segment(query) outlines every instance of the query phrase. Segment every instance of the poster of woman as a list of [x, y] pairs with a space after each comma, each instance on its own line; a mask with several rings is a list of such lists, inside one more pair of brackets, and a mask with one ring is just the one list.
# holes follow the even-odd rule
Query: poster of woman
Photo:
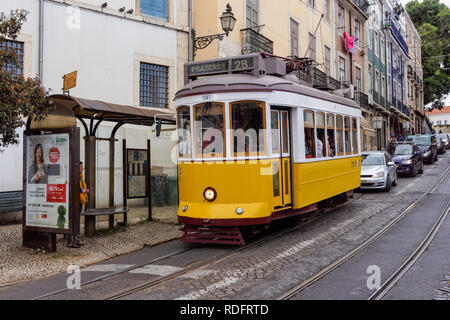
[[26, 226], [65, 229], [69, 228], [68, 214], [69, 200], [69, 189], [68, 185], [69, 175], [69, 135], [65, 133], [57, 133], [59, 134], [35, 135], [27, 136], [27, 162], [26, 166], [27, 170], [26, 205]]
[[42, 144], [37, 144], [35, 148], [33, 153], [34, 157], [33, 161], [29, 168], [28, 173], [28, 183], [33, 183], [48, 184], [48, 168], [44, 160], [44, 153], [43, 149]]

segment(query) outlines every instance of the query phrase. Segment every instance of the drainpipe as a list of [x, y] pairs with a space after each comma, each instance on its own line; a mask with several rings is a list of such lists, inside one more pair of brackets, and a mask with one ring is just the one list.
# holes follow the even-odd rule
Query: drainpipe
[[193, 61], [193, 51], [192, 32], [193, 23], [192, 18], [192, 0], [188, 0], [188, 26], [189, 30], [188, 49], [188, 61]]
[[39, 5], [39, 78], [42, 86], [43, 80], [43, 45], [44, 25], [44, 0], [40, 0]]

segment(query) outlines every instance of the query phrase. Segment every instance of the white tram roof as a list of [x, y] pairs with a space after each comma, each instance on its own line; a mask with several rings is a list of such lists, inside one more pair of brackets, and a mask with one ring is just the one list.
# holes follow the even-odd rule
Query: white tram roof
[[359, 104], [348, 98], [300, 84], [298, 78], [293, 75], [288, 75], [283, 77], [279, 77], [268, 75], [260, 76], [256, 76], [252, 74], [228, 74], [209, 76], [197, 79], [189, 83], [176, 93], [175, 99], [177, 99], [188, 96], [216, 93], [256, 91], [262, 92], [281, 91], [290, 92], [325, 100], [355, 108], [360, 109]]

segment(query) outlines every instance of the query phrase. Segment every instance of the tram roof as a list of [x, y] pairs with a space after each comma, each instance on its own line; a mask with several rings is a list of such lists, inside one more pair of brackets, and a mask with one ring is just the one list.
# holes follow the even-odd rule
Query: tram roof
[[288, 75], [284, 77], [278, 77], [269, 75], [261, 76], [255, 76], [251, 74], [225, 74], [223, 75], [217, 75], [200, 78], [189, 83], [176, 93], [175, 98], [176, 99], [188, 96], [214, 93], [237, 92], [253, 92], [257, 91], [262, 92], [282, 91], [295, 93], [333, 102], [360, 109], [359, 104], [348, 98], [300, 84], [298, 79], [293, 75]]

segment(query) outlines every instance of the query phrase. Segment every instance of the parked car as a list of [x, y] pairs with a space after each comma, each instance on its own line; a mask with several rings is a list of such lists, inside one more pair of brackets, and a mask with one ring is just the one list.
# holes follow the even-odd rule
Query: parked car
[[418, 134], [416, 135], [408, 136], [406, 141], [413, 141], [415, 145], [417, 145], [419, 149], [423, 155], [423, 161], [427, 163], [431, 163], [438, 160], [437, 149], [437, 145], [436, 136], [432, 134]]
[[412, 142], [406, 142], [402, 143], [398, 143], [395, 148], [393, 156], [394, 161], [396, 166], [397, 174], [405, 174], [410, 176], [414, 176], [418, 173], [422, 174], [424, 171], [423, 156], [417, 145]]
[[437, 139], [438, 138], [442, 138], [441, 139], [444, 143], [445, 149], [449, 149], [450, 147], [450, 134], [444, 133], [438, 133], [440, 134], [436, 134]]
[[388, 192], [392, 186], [396, 186], [398, 181], [395, 163], [394, 162], [388, 152], [384, 151], [368, 151], [362, 153], [361, 180], [361, 189], [383, 189]]
[[437, 148], [437, 152], [438, 154], [442, 154], [445, 153], [445, 143], [440, 137], [436, 135]]

